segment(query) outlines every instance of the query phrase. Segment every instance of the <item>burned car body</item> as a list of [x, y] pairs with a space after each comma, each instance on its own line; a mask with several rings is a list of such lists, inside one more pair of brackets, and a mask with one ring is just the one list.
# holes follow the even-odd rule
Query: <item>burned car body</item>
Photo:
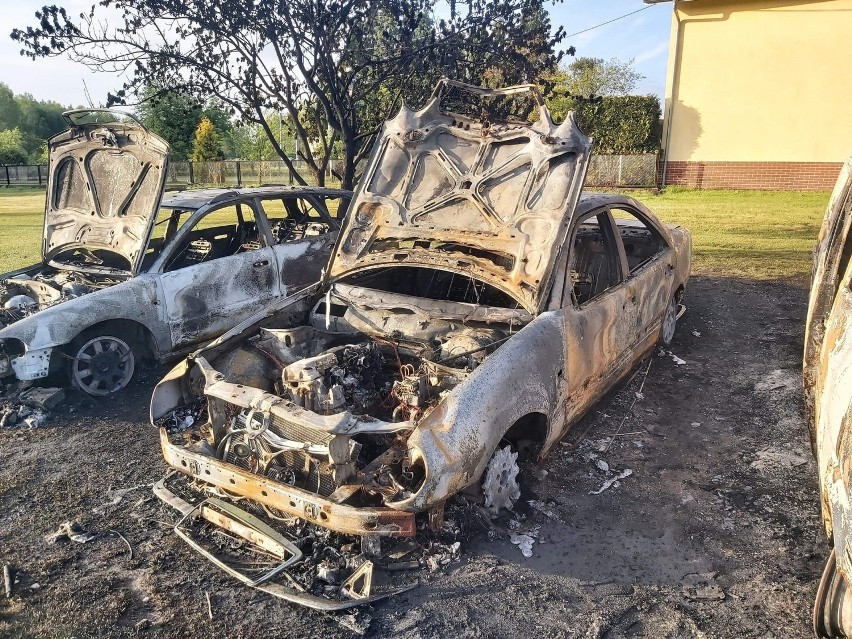
[[844, 165], [830, 200], [814, 253], [814, 268], [806, 329], [803, 373], [806, 405], [812, 444], [818, 465], [823, 523], [833, 548], [819, 586], [814, 609], [814, 630], [819, 637], [845, 637], [852, 634], [852, 595], [849, 591], [849, 581], [852, 576], [852, 473], [852, 319], [852, 210], [852, 158]]
[[[92, 395], [106, 395], [126, 386], [140, 358], [162, 359], [188, 350], [215, 337], [278, 298], [318, 281], [340, 227], [336, 216], [344, 212], [350, 193], [331, 189], [272, 187], [254, 189], [190, 191], [162, 197], [169, 152], [166, 143], [134, 121], [113, 121], [103, 117], [85, 118], [93, 112], [68, 112], [69, 130], [51, 139], [42, 262], [0, 277], [0, 376], [15, 376], [20, 380], [40, 379], [67, 367], [74, 384]], [[95, 116], [114, 115], [98, 111]]]
[[[671, 341], [690, 267], [691, 239], [685, 228], [661, 224], [642, 204], [620, 195], [580, 195], [591, 144], [571, 116], [556, 126], [533, 86], [488, 90], [445, 81], [419, 112], [406, 108], [386, 123], [376, 143], [322, 283], [281, 302], [271, 313], [229, 332], [176, 367], [155, 389], [150, 409], [168, 465], [215, 495], [236, 495], [271, 519], [298, 520], [367, 540], [415, 535], [419, 512], [438, 522], [446, 500], [462, 490], [478, 491], [493, 512], [517, 500], [517, 454], [545, 455], [587, 408], [628, 372], [660, 340]], [[494, 100], [526, 94], [537, 100], [538, 120], [533, 123], [470, 117], [450, 111], [442, 102], [451, 91]], [[188, 484], [174, 477], [155, 492], [183, 512], [199, 514], [206, 507], [176, 493]], [[207, 415], [184, 427], [181, 416], [191, 409]]]

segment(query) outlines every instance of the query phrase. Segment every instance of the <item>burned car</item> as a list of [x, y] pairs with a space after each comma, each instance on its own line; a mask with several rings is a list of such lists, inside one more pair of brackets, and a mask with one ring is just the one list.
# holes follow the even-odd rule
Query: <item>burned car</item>
[[[230, 331], [177, 366], [155, 389], [150, 408], [166, 461], [175, 471], [154, 492], [188, 517], [222, 527], [268, 549], [284, 542], [270, 542], [270, 524], [252, 527], [248, 521], [272, 521], [277, 532], [294, 520], [361, 539], [366, 555], [381, 553], [380, 539], [413, 537], [422, 522], [440, 523], [445, 502], [463, 490], [495, 513], [519, 498], [518, 456], [543, 457], [596, 400], [633, 368], [659, 342], [672, 341], [690, 268], [691, 238], [683, 227], [663, 224], [639, 202], [622, 195], [580, 194], [592, 144], [570, 115], [557, 126], [533, 85], [491, 90], [443, 81], [425, 106], [416, 112], [406, 107], [383, 125], [321, 284], [281, 301], [271, 313]], [[538, 113], [536, 121], [502, 120], [486, 110], [492, 102], [530, 98]], [[305, 604], [310, 593], [284, 594], [285, 586], [233, 571], [244, 582]], [[450, 110], [454, 94], [479, 104], [470, 116]], [[294, 554], [283, 553], [281, 566], [292, 565]]]
[[849, 588], [852, 577], [852, 158], [844, 165], [830, 200], [814, 253], [814, 267], [806, 329], [803, 373], [806, 405], [812, 446], [818, 465], [822, 515], [825, 531], [833, 547], [818, 588], [813, 617], [815, 633], [820, 637], [852, 637], [852, 593]]
[[129, 116], [112, 112], [75, 111], [64, 114], [71, 128], [50, 140], [49, 172], [41, 263], [0, 275], [0, 376], [29, 381], [66, 373], [77, 387], [92, 395], [108, 395], [127, 386], [140, 360], [164, 358], [186, 352], [217, 336], [278, 299], [318, 281], [328, 258], [351, 194], [345, 191], [317, 188], [268, 187], [253, 189], [188, 191], [162, 197], [168, 161], [168, 145]]

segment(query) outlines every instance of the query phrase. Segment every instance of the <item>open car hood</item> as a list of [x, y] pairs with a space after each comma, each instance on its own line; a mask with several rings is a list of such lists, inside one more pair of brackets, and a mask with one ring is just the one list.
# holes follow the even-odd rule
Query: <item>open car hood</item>
[[[75, 265], [105, 266], [136, 273], [162, 194], [167, 171], [169, 145], [129, 115], [114, 111], [94, 110], [70, 111], [62, 114], [70, 128], [48, 140], [49, 175], [42, 251], [44, 260], [73, 261]], [[82, 256], [71, 257], [71, 251], [94, 255], [85, 261]]]
[[[425, 107], [415, 112], [404, 106], [394, 118], [386, 122], [375, 144], [328, 269], [331, 281], [368, 268], [412, 263], [472, 275], [508, 293], [532, 313], [539, 312], [553, 273], [556, 257], [568, 231], [568, 224], [581, 191], [593, 141], [579, 129], [572, 112], [557, 127], [534, 84], [494, 90], [441, 80]], [[537, 122], [499, 122], [484, 107], [479, 118], [456, 114], [444, 106], [453, 95], [481, 100], [482, 104], [533, 98], [539, 114]]]

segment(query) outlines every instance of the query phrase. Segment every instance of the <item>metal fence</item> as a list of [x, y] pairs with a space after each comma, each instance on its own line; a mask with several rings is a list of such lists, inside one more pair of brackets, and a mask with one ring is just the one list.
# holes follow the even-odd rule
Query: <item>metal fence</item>
[[17, 185], [41, 185], [47, 182], [47, 167], [44, 165], [7, 165], [5, 166], [0, 166], [0, 185], [4, 184], [8, 186]]
[[643, 187], [652, 188], [657, 186], [657, 167], [658, 157], [656, 153], [635, 155], [592, 155], [585, 183], [585, 187]]
[[[282, 160], [264, 161], [226, 160], [211, 162], [174, 162], [170, 164], [167, 180], [167, 184], [172, 187], [207, 186], [214, 187], [257, 186], [265, 184], [280, 184], [293, 185], [298, 183], [294, 174]], [[332, 161], [325, 173], [325, 186], [339, 186], [340, 182], [336, 176], [342, 167], [340, 161]], [[300, 176], [310, 184], [317, 185], [318, 179], [308, 168], [304, 160], [294, 160], [294, 167]]]
[[[297, 184], [295, 177], [282, 160], [266, 161], [226, 160], [213, 162], [174, 162], [170, 164], [166, 183], [169, 188], [257, 186], [264, 184]], [[586, 187], [655, 187], [657, 183], [657, 154], [625, 155], [597, 155], [593, 153], [586, 179]], [[47, 181], [47, 167], [35, 165], [0, 166], [0, 184], [13, 185], [41, 185]], [[340, 182], [335, 176], [342, 169], [340, 161], [332, 161], [325, 175], [325, 186], [339, 186]], [[312, 185], [318, 181], [308, 170], [304, 161], [298, 160], [293, 164], [301, 176]]]

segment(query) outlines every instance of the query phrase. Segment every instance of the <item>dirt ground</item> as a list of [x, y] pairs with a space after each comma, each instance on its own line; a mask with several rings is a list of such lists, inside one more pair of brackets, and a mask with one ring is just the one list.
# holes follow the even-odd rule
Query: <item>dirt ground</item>
[[[420, 583], [413, 591], [373, 606], [368, 636], [408, 638], [445, 637], [809, 637], [811, 605], [827, 547], [820, 527], [815, 469], [802, 417], [800, 382], [802, 338], [807, 296], [806, 282], [760, 282], [736, 279], [694, 278], [687, 290], [688, 311], [679, 326], [671, 356], [656, 354], [598, 405], [546, 461], [522, 472], [525, 493], [515, 516], [497, 522], [534, 541], [530, 558], [506, 535], [483, 535], [463, 544], [461, 559], [443, 570], [400, 574], [400, 583]], [[151, 495], [150, 484], [165, 475], [154, 428], [147, 423], [147, 398], [164, 369], [144, 372], [135, 386], [118, 398], [99, 402], [71, 395], [42, 429], [0, 431], [0, 561], [17, 571], [13, 598], [0, 601], [0, 637], [352, 637], [336, 618], [295, 607], [244, 587], [200, 558], [170, 531], [175, 515]], [[44, 539], [69, 519], [99, 536], [86, 544]], [[625, 477], [597, 495], [606, 479]]]

